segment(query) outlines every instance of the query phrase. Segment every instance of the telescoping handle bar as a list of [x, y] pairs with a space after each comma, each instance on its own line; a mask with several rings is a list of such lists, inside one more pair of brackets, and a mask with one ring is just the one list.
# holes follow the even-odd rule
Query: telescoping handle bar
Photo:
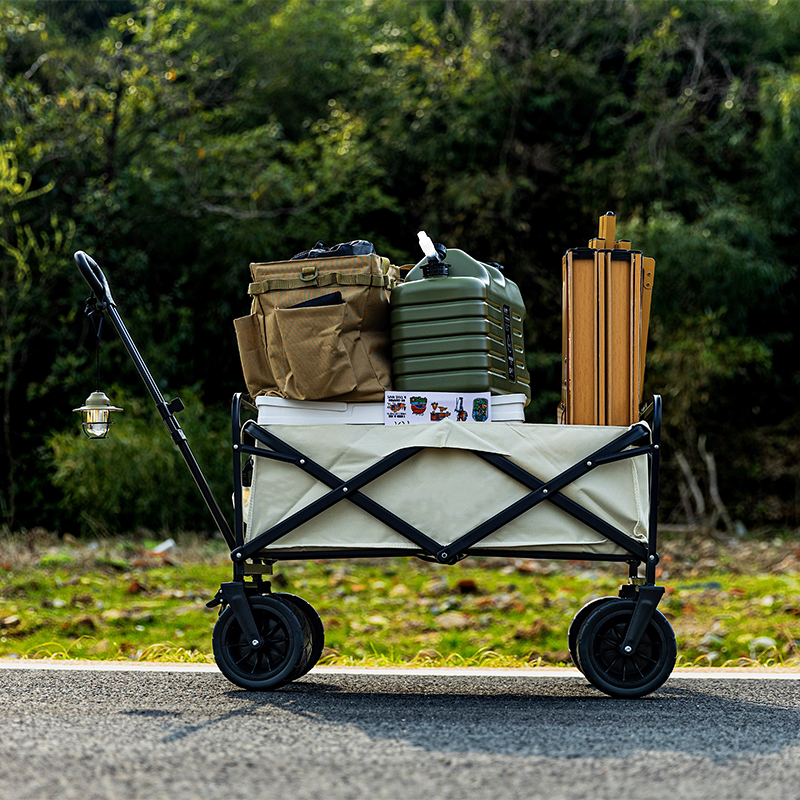
[[98, 308], [108, 315], [155, 404], [174, 442], [180, 451], [219, 530], [232, 550], [235, 546], [235, 540], [229, 524], [213, 494], [211, 489], [199, 466], [177, 419], [175, 414], [185, 407], [178, 397], [167, 404], [158, 387], [119, 315], [106, 278], [102, 270], [94, 260], [83, 251], [77, 251], [74, 256], [78, 268], [98, 301]]
[[111, 291], [105, 276], [98, 264], [92, 258], [82, 251], [77, 251], [74, 257], [80, 272], [89, 285], [97, 300], [103, 305], [114, 306], [115, 304], [111, 295]]

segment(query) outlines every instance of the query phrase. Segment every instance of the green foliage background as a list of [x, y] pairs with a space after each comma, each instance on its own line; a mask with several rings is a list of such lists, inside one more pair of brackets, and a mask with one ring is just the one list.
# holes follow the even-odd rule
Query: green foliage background
[[[249, 261], [281, 259], [314, 243], [366, 238], [397, 263], [415, 262], [417, 229], [487, 260], [500, 261], [522, 289], [529, 313], [525, 331], [534, 386], [531, 420], [553, 422], [559, 384], [561, 254], [593, 237], [600, 213], [616, 211], [619, 233], [658, 261], [646, 391], [664, 394], [668, 442], [661, 518], [668, 523], [800, 527], [796, 240], [800, 217], [800, 5], [796, 0], [586, 0], [459, 0], [180, 0], [0, 0], [0, 281], [2, 437], [0, 511], [10, 529], [40, 525], [60, 531], [206, 528], [205, 511], [158, 418], [120, 344], [110, 335], [102, 346], [101, 384], [118, 386], [117, 403], [125, 407], [112, 444], [79, 446], [72, 409], [94, 388], [94, 335], [82, 313], [87, 291], [70, 257], [75, 248], [87, 251], [105, 268], [126, 323], [167, 396], [191, 386], [185, 429], [222, 498], [226, 495], [228, 402], [242, 386], [232, 319], [246, 314]], [[728, 514], [709, 513], [717, 488]]]

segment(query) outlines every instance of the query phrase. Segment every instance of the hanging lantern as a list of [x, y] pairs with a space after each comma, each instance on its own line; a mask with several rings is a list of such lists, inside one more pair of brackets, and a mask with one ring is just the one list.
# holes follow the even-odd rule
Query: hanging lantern
[[83, 418], [82, 427], [88, 438], [93, 439], [103, 439], [107, 437], [110, 426], [114, 423], [110, 421], [110, 412], [124, 410], [111, 405], [110, 401], [104, 392], [96, 390], [86, 400], [83, 406], [72, 410], [81, 413]]

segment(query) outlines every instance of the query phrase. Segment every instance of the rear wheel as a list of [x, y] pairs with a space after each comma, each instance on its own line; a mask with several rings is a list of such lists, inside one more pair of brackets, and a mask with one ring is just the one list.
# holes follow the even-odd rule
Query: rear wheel
[[324, 628], [321, 620], [315, 609], [304, 598], [287, 593], [272, 593], [271, 596], [289, 605], [301, 621], [304, 642], [300, 658], [291, 679], [294, 680], [304, 675], [314, 667], [321, 656], [324, 645]]
[[230, 606], [223, 610], [215, 626], [212, 639], [215, 658], [220, 671], [233, 683], [246, 689], [263, 691], [275, 689], [290, 681], [300, 659], [303, 643], [303, 631], [298, 617], [289, 605], [267, 596], [253, 596], [249, 601], [258, 634], [262, 642], [260, 647], [253, 647], [251, 640], [245, 635]]
[[604, 603], [617, 601], [620, 598], [610, 596], [597, 598], [584, 605], [576, 614], [569, 626], [568, 633], [568, 647], [571, 658], [576, 667], [582, 672], [578, 657], [577, 646], [579, 632], [583, 624], [590, 614], [600, 605]]
[[677, 652], [674, 634], [668, 621], [657, 609], [645, 630], [636, 651], [629, 655], [623, 653], [621, 648], [636, 605], [636, 601], [619, 599], [612, 603], [601, 603], [587, 617], [578, 634], [577, 653], [581, 668], [587, 679], [599, 690], [611, 696], [623, 698], [636, 698], [651, 693], [663, 684], [669, 676], [674, 666]]

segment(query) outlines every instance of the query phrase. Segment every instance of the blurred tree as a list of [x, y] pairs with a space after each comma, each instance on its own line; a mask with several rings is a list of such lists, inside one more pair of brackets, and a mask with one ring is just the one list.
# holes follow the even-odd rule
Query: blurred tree
[[0, 147], [0, 293], [0, 326], [2, 330], [2, 344], [0, 348], [0, 385], [2, 389], [2, 492], [0, 496], [0, 511], [4, 519], [12, 523], [16, 515], [17, 473], [18, 464], [24, 456], [24, 434], [35, 422], [27, 418], [23, 404], [25, 385], [20, 385], [19, 377], [31, 355], [36, 352], [31, 348], [37, 336], [47, 324], [46, 300], [49, 293], [54, 290], [58, 275], [58, 260], [69, 254], [75, 227], [72, 221], [62, 223], [55, 212], [51, 213], [47, 227], [39, 220], [30, 223], [23, 217], [24, 205], [53, 190], [53, 182], [33, 190], [31, 173], [20, 171], [15, 153]]
[[[305, 0], [83, 0], [67, 3], [0, 1], [0, 143], [32, 193], [24, 203], [4, 206], [2, 235], [16, 249], [26, 229], [42, 246], [75, 219], [75, 245], [92, 253], [107, 271], [127, 324], [162, 387], [200, 384], [207, 407], [221, 407], [242, 386], [231, 319], [247, 312], [248, 262], [283, 258], [316, 242], [368, 237], [398, 264], [417, 260], [415, 232], [424, 227], [435, 239], [504, 265], [528, 302], [527, 342], [534, 386], [531, 420], [553, 421], [559, 381], [561, 254], [593, 236], [600, 213], [616, 211], [620, 233], [657, 260], [648, 388], [666, 393], [670, 439], [700, 468], [696, 438], [704, 434], [720, 466], [720, 492], [736, 496], [737, 514], [758, 519], [741, 478], [758, 456], [741, 452], [726, 429], [767, 433], [782, 425], [797, 399], [799, 364], [794, 336], [797, 290], [798, 169], [800, 14], [785, 0], [732, 0], [726, 3], [674, 0], [520, 0], [310, 3]], [[61, 246], [61, 256], [46, 255], [47, 269], [33, 268], [25, 345], [38, 359], [16, 360], [3, 414], [26, 414], [59, 430], [72, 422], [68, 410], [84, 398], [92, 369], [91, 335], [80, 315], [86, 293]], [[54, 525], [70, 525], [75, 512], [48, 483], [36, 479], [41, 468], [40, 431], [20, 429], [15, 465], [16, 525], [35, 524], [45, 508]], [[102, 370], [130, 392], [139, 381], [117, 343], [104, 345]], [[664, 496], [680, 503], [677, 478]], [[3, 275], [16, 274], [8, 250]], [[46, 307], [46, 322], [32, 319]]]
[[[74, 534], [87, 533], [107, 535], [144, 527], [156, 532], [183, 531], [214, 532], [214, 522], [198, 493], [192, 477], [159, 420], [155, 422], [144, 398], [115, 387], [112, 394], [124, 409], [124, 420], [116, 426], [111, 437], [94, 447], [76, 429], [59, 432], [47, 442], [52, 454], [52, 480], [63, 492], [68, 529]], [[225, 411], [207, 411], [200, 396], [190, 388], [183, 388], [180, 393], [187, 407], [181, 416], [181, 425], [206, 477], [217, 497], [224, 497], [229, 491], [230, 460], [226, 457], [230, 451]]]

